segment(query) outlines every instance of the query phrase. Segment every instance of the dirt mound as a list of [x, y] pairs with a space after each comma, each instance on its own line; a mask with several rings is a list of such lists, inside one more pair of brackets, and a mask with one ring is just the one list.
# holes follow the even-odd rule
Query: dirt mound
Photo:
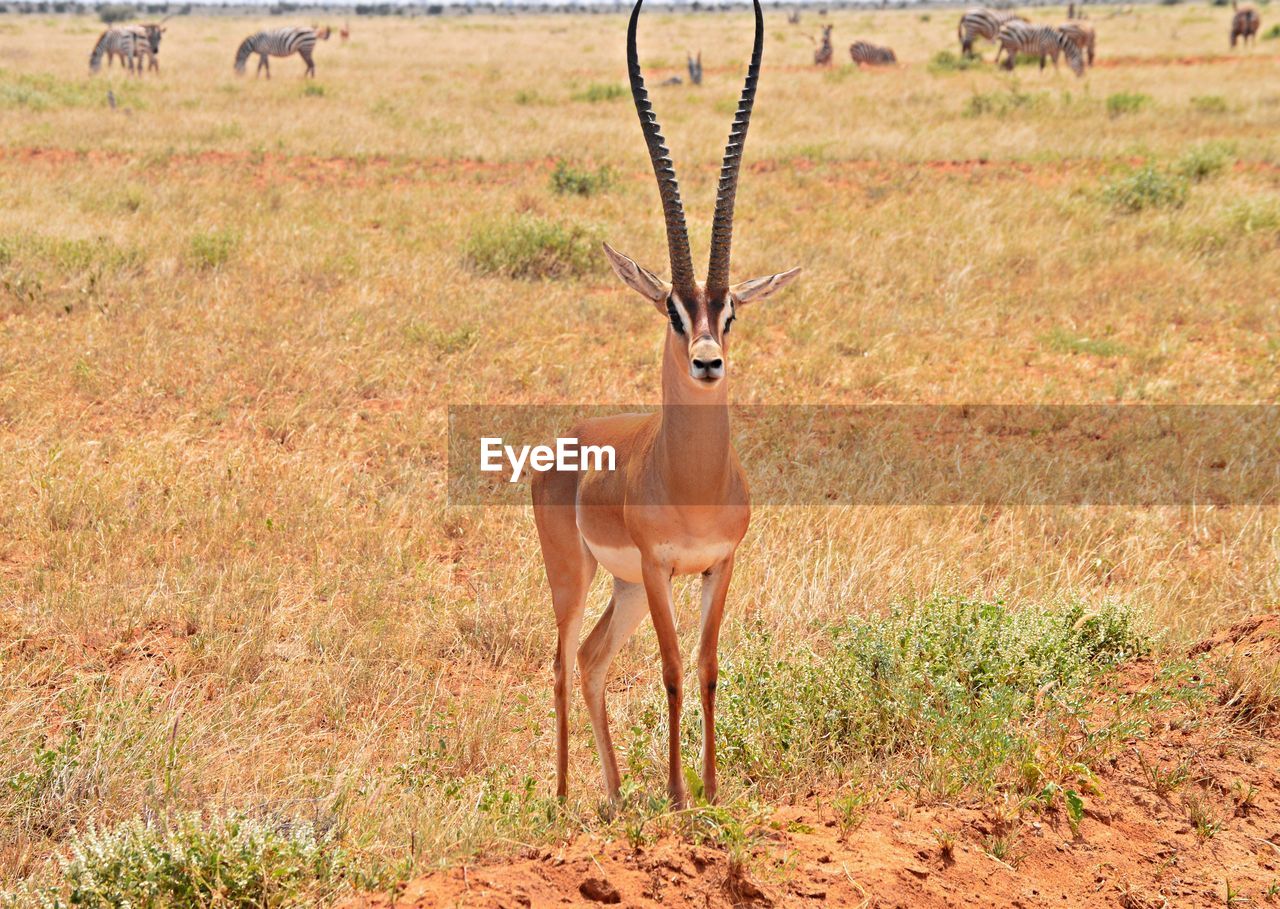
[[388, 895], [365, 895], [347, 902], [348, 909], [455, 906], [516, 907], [611, 904], [630, 906], [803, 906], [823, 904], [864, 907], [1116, 907], [1146, 909], [1280, 903], [1280, 748], [1253, 714], [1241, 713], [1234, 698], [1219, 695], [1233, 685], [1229, 674], [1215, 670], [1246, 651], [1258, 672], [1273, 671], [1280, 654], [1280, 618], [1269, 616], [1244, 621], [1193, 647], [1193, 656], [1205, 658], [1187, 676], [1181, 694], [1157, 683], [1163, 668], [1145, 658], [1124, 666], [1114, 688], [1099, 697], [1098, 710], [1118, 711], [1161, 694], [1160, 723], [1151, 734], [1111, 743], [1075, 830], [1064, 809], [1020, 810], [941, 804], [919, 807], [909, 798], [890, 799], [872, 810], [856, 830], [842, 831], [826, 799], [815, 795], [807, 804], [782, 808], [756, 832], [753, 846], [737, 865], [724, 850], [671, 838], [641, 847], [584, 835], [556, 849], [430, 874]]

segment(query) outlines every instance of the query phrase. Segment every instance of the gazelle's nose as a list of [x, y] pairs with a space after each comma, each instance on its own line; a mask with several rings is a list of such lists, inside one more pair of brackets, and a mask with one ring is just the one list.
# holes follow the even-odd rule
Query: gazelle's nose
[[709, 383], [714, 382], [724, 376], [724, 364], [723, 351], [715, 341], [708, 337], [699, 340], [694, 343], [690, 352], [690, 374], [695, 379]]

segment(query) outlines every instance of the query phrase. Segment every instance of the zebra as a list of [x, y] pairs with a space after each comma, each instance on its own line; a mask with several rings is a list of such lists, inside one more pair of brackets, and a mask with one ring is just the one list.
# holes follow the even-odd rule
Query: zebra
[[958, 28], [958, 37], [961, 43], [962, 54], [966, 57], [973, 57], [973, 42], [979, 37], [996, 42], [1001, 27], [1009, 21], [1024, 21], [1021, 16], [1013, 13], [992, 10], [984, 7], [969, 8], [962, 16]]
[[871, 44], [864, 41], [858, 41], [850, 45], [849, 51], [853, 62], [859, 66], [863, 64], [872, 65], [889, 65], [897, 63], [896, 55], [892, 49]]
[[1000, 47], [997, 53], [997, 60], [1001, 50], [1007, 55], [1003, 67], [1012, 71], [1019, 53], [1040, 57], [1040, 67], [1044, 69], [1046, 56], [1052, 57], [1056, 70], [1059, 54], [1065, 55], [1072, 70], [1078, 76], [1084, 76], [1084, 61], [1080, 49], [1074, 41], [1057, 28], [1047, 25], [1034, 26], [1020, 21], [1011, 21], [1002, 26], [998, 36]]
[[287, 57], [297, 52], [306, 64], [305, 76], [315, 76], [315, 68], [312, 53], [318, 40], [328, 40], [332, 31], [328, 27], [321, 29], [314, 27], [292, 27], [261, 31], [245, 39], [238, 49], [235, 60], [235, 72], [244, 74], [247, 60], [253, 54], [259, 54], [259, 62], [255, 75], [260, 75], [264, 68], [270, 80], [268, 56]]
[[1252, 40], [1256, 47], [1256, 34], [1260, 27], [1260, 16], [1256, 7], [1248, 3], [1240, 6], [1233, 0], [1232, 5], [1234, 11], [1232, 21], [1230, 40], [1230, 46], [1234, 49], [1239, 38], [1246, 47]]
[[142, 72], [142, 57], [148, 57], [148, 70], [159, 70], [157, 58], [161, 36], [165, 29], [159, 23], [149, 23], [141, 25], [109, 28], [101, 34], [92, 51], [89, 62], [91, 73], [100, 71], [102, 57], [106, 55], [109, 68], [116, 56], [120, 57], [122, 67], [127, 65], [130, 72], [140, 76]]
[[[823, 37], [821, 45], [816, 48], [814, 52], [814, 64], [818, 66], [824, 66], [832, 64], [833, 54], [833, 46], [831, 40], [832, 25], [828, 24], [822, 26]], [[811, 41], [815, 39], [810, 36]]]
[[1093, 66], [1095, 61], [1096, 39], [1096, 33], [1093, 27], [1078, 21], [1073, 21], [1059, 26], [1059, 30], [1074, 42], [1081, 51], [1086, 54], [1088, 66]]

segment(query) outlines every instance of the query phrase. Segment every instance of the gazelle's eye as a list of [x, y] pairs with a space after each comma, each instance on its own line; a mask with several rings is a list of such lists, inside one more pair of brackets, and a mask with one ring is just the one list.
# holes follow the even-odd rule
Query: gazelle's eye
[[726, 335], [729, 333], [730, 327], [735, 320], [736, 316], [731, 313], [726, 320], [723, 329], [722, 334]]

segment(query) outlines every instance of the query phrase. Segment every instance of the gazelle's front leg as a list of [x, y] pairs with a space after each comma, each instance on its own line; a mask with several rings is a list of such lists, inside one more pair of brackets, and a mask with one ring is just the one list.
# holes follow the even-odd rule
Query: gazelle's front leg
[[701, 595], [701, 628], [698, 657], [699, 689], [703, 719], [703, 780], [704, 796], [708, 802], [715, 802], [717, 793], [717, 775], [715, 729], [715, 698], [718, 681], [718, 641], [728, 589], [732, 574], [734, 558], [733, 553], [707, 571], [703, 576]]
[[642, 561], [642, 577], [651, 616], [657, 637], [662, 663], [662, 676], [668, 702], [669, 730], [669, 772], [668, 791], [674, 807], [678, 809], [685, 807], [687, 799], [682, 770], [680, 742], [680, 722], [682, 707], [682, 682], [683, 668], [675, 620], [671, 589], [671, 566], [660, 564], [645, 557]]

